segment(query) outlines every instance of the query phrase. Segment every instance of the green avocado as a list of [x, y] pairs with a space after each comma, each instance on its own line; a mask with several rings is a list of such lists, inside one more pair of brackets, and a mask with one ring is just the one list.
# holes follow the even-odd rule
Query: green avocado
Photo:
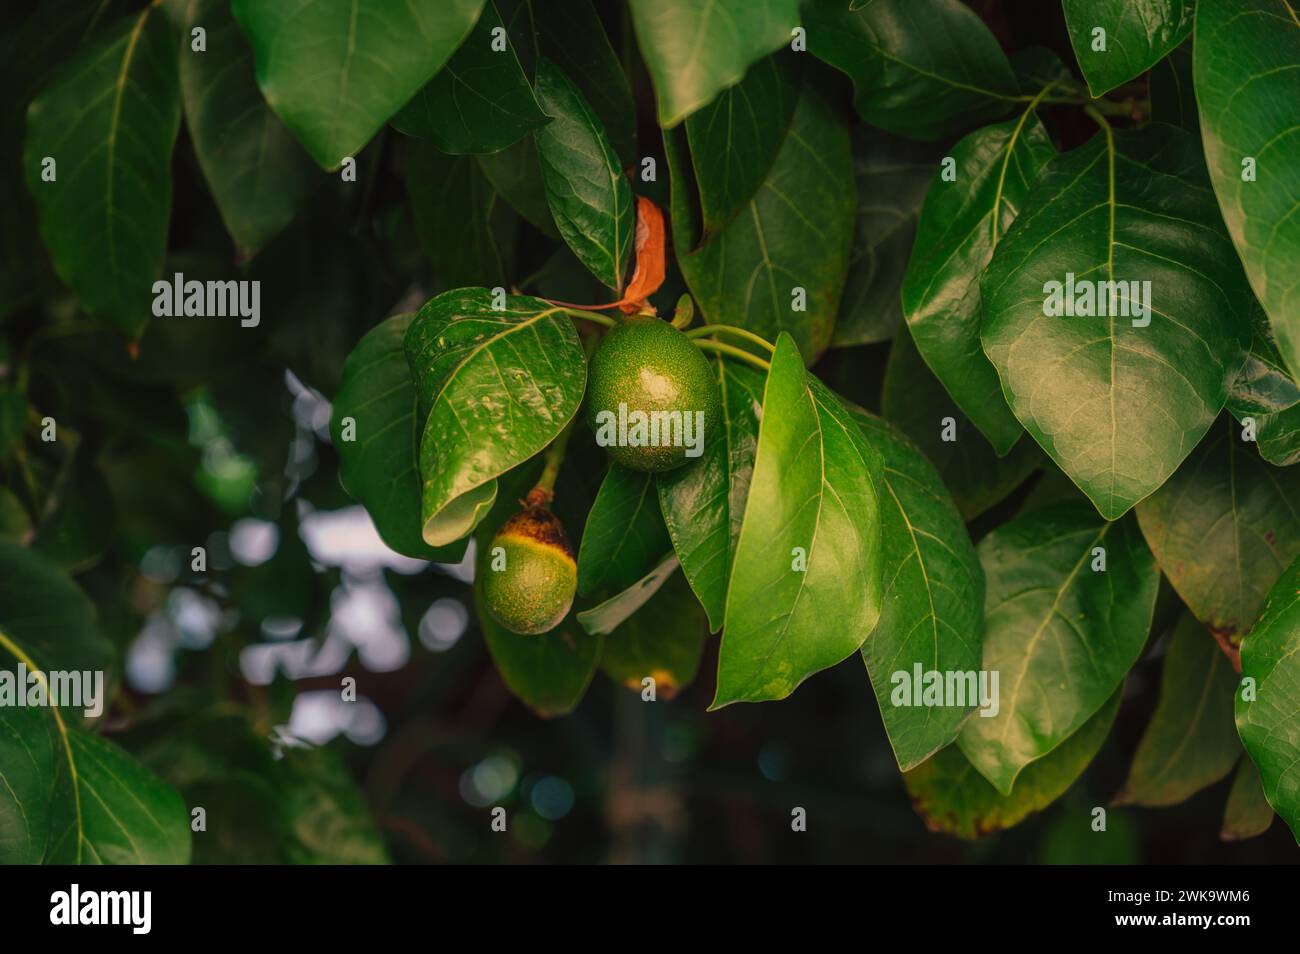
[[484, 601], [489, 613], [500, 625], [518, 634], [531, 635], [544, 633], [559, 625], [573, 604], [577, 583], [577, 570], [573, 552], [561, 522], [546, 507], [530, 507], [506, 521], [490, 542], [483, 584]]
[[624, 320], [607, 334], [593, 356], [589, 365], [587, 398], [589, 422], [598, 440], [616, 462], [638, 471], [665, 472], [698, 458], [721, 418], [721, 402], [716, 378], [706, 357], [686, 335], [666, 321], [650, 316], [635, 316]]

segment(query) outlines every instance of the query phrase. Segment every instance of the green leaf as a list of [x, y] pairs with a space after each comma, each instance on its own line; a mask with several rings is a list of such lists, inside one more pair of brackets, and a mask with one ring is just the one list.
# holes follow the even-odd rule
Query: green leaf
[[37, 707], [6, 706], [0, 709], [0, 865], [39, 864], [43, 858], [50, 831], [51, 799], [51, 781], [55, 775], [55, 755], [49, 713]]
[[1220, 837], [1224, 841], [1244, 840], [1263, 834], [1271, 827], [1275, 814], [1265, 797], [1258, 769], [1249, 756], [1241, 758], [1228, 797]]
[[495, 4], [488, 0], [472, 31], [443, 68], [393, 118], [392, 125], [405, 134], [431, 140], [442, 152], [456, 155], [494, 153], [513, 144], [547, 122], [512, 45], [506, 37], [504, 50], [493, 48], [498, 42], [494, 30], [505, 30]]
[[1024, 435], [1007, 456], [999, 458], [994, 449], [950, 397], [922, 359], [906, 328], [899, 330], [892, 343], [883, 385], [882, 414], [919, 446], [940, 473], [964, 519], [971, 520], [1008, 496], [1044, 462], [1042, 452], [1030, 437]]
[[388, 856], [383, 838], [347, 765], [335, 751], [321, 747], [295, 748], [285, 750], [277, 764], [282, 786], [282, 812], [292, 836], [287, 846], [287, 864], [373, 865], [388, 863]]
[[511, 692], [539, 715], [547, 718], [569, 714], [580, 702], [598, 666], [604, 640], [602, 636], [588, 634], [579, 626], [572, 611], [555, 629], [540, 635], [522, 635], [511, 632], [498, 625], [486, 610], [483, 602], [482, 583], [490, 555], [487, 536], [481, 535], [474, 591], [475, 607], [488, 649], [503, 680]]
[[547, 236], [558, 238], [559, 233], [549, 208], [535, 138], [528, 136], [513, 145], [495, 154], [476, 156], [479, 166], [497, 193], [521, 216]]
[[1000, 454], [1007, 454], [1024, 433], [1003, 396], [997, 373], [981, 347], [980, 328], [983, 317], [979, 280], [998, 243], [1015, 220], [1043, 166], [1056, 154], [1047, 132], [1031, 109], [1018, 118], [980, 129], [961, 140], [951, 151], [956, 177], [953, 182], [936, 175], [922, 210], [915, 247], [902, 288], [902, 306], [916, 347], [950, 396]]
[[1207, 626], [1230, 654], [1258, 619], [1270, 588], [1300, 552], [1300, 471], [1277, 469], [1261, 460], [1250, 445], [1239, 441], [1233, 421], [1225, 417], [1162, 488], [1138, 505], [1137, 514], [1143, 533], [1165, 574], [1195, 617]]
[[[1191, 35], [1195, 3], [1191, 0], [1061, 0], [1071, 43], [1082, 72], [1094, 97], [1098, 97], [1149, 70]], [[1104, 30], [1104, 43], [1101, 35], [1094, 35], [1097, 30]], [[1102, 49], [1095, 49], [1094, 44], [1102, 45]]]
[[[411, 141], [406, 154], [406, 186], [418, 237], [440, 283], [450, 289], [473, 286], [506, 287], [506, 230], [501, 221], [501, 212], [509, 216], [479, 165], [470, 157], [445, 155], [427, 142]], [[457, 227], [449, 228], [447, 223], [456, 223]]]
[[659, 124], [668, 129], [711, 102], [723, 90], [740, 82], [751, 64], [792, 40], [792, 31], [799, 23], [799, 0], [630, 0], [630, 6], [640, 48], [655, 86]]
[[624, 168], [638, 163], [636, 113], [632, 91], [622, 63], [611, 45], [601, 20], [591, 0], [548, 0], [540, 4], [527, 0], [537, 31], [535, 35], [540, 54], [553, 61], [576, 86], [594, 111]]
[[[1000, 375], [1004, 394], [1022, 424], [1108, 519], [1116, 519], [1162, 484], [1207, 431], [1222, 407], [1249, 344], [1248, 290], [1212, 201], [1197, 143], [1187, 132], [1166, 125], [1097, 135], [1088, 144], [1049, 162], [1006, 238], [1000, 242], [982, 279], [984, 349]], [[1070, 295], [1071, 274], [1081, 282], [1072, 295], [1087, 289], [1111, 312], [1143, 300], [1150, 310], [1144, 317], [1052, 315], [1050, 299]], [[1119, 298], [1113, 310], [1102, 282], [1149, 282], [1122, 288], [1139, 294]]]
[[996, 716], [970, 718], [957, 742], [975, 768], [1003, 794], [1009, 794], [1021, 770], [1068, 739], [1111, 697], [1141, 653], [1151, 625], [1159, 579], [1157, 567], [1132, 518], [1116, 523], [1103, 522], [1083, 501], [1056, 504], [1018, 517], [986, 536], [977, 547], [986, 578], [984, 670], [1000, 673], [1000, 707]]
[[[180, 87], [186, 122], [197, 158], [226, 227], [244, 259], [251, 256], [292, 221], [319, 176], [310, 159], [262, 98], [255, 81], [252, 52], [224, 0], [186, 0], [181, 11], [183, 43], [179, 60]], [[196, 26], [206, 30], [206, 50], [198, 53], [190, 48], [189, 37]]]
[[755, 196], [768, 174], [784, 141], [799, 94], [799, 73], [793, 53], [778, 53], [754, 64], [740, 83], [723, 91], [716, 99], [686, 119], [686, 132], [699, 195], [705, 236], [714, 234], [737, 215]]
[[785, 698], [809, 676], [834, 665], [856, 651], [880, 618], [883, 560], [881, 536], [881, 456], [867, 441], [853, 416], [825, 386], [805, 372], [793, 338], [784, 332], [777, 341], [765, 387], [756, 458], [729, 582], [714, 709], [737, 701], [760, 701]]
[[1029, 764], [1016, 780], [1009, 794], [1001, 793], [978, 773], [956, 745], [948, 747], [917, 768], [903, 775], [903, 780], [916, 809], [931, 831], [949, 833], [965, 839], [972, 839], [1012, 827], [1030, 815], [1044, 809], [1065, 793], [1091, 762], [1106, 739], [1119, 707], [1122, 691], [1117, 689], [1087, 721], [1049, 754]]
[[1257, 304], [1252, 310], [1254, 333], [1251, 346], [1241, 370], [1235, 379], [1228, 395], [1227, 408], [1241, 421], [1247, 416], [1262, 417], [1300, 405], [1300, 389], [1285, 366], [1274, 342], [1263, 310]]
[[1233, 719], [1233, 693], [1238, 679], [1232, 666], [1209, 637], [1204, 627], [1188, 614], [1175, 627], [1164, 662], [1159, 701], [1136, 752], [1125, 786], [1115, 800], [1115, 804], [1163, 806], [1178, 804], [1227, 775], [1242, 754]]
[[[1300, 375], [1300, 287], [1294, 279], [1296, 257], [1300, 254], [1300, 216], [1296, 216], [1296, 197], [1300, 192], [1300, 146], [1294, 122], [1294, 104], [1300, 100], [1300, 74], [1294, 67], [1300, 56], [1300, 12], [1291, 3], [1274, 0], [1202, 0], [1197, 4], [1194, 76], [1207, 164], [1223, 218], [1255, 292], [1268, 315], [1282, 355], [1293, 374]], [[1246, 163], [1253, 167], [1247, 180]]]
[[648, 572], [626, 588], [598, 605], [577, 613], [576, 618], [580, 626], [592, 636], [609, 634], [640, 610], [663, 587], [680, 565], [675, 553], [669, 552]]
[[755, 457], [763, 395], [763, 374], [751, 367], [714, 356], [713, 361], [722, 400], [721, 433], [706, 441], [701, 460], [658, 476], [658, 488], [661, 510], [684, 574], [708, 614], [711, 632], [717, 632], [723, 625], [728, 582], [745, 507]]
[[1261, 619], [1241, 645], [1242, 688], [1236, 695], [1235, 714], [1238, 733], [1251, 759], [1257, 764], [1268, 803], [1285, 820], [1300, 843], [1300, 711], [1296, 705], [1300, 695], [1300, 560], [1293, 562], [1269, 593]]
[[1283, 411], [1268, 414], [1259, 420], [1257, 440], [1261, 455], [1272, 464], [1282, 467], [1288, 467], [1300, 461], [1300, 406], [1294, 406]]
[[943, 151], [934, 145], [898, 139], [863, 125], [853, 131], [853, 149], [858, 201], [852, 254], [832, 344], [838, 347], [872, 343], [892, 337], [902, 321], [903, 313], [900, 293], [917, 233], [917, 223], [932, 179], [937, 172]]
[[631, 470], [612, 462], [586, 521], [578, 556], [578, 594], [587, 597], [603, 589], [623, 590], [632, 585], [670, 548], [671, 543], [660, 512], [653, 474]]
[[374, 134], [441, 69], [474, 26], [485, 0], [419, 0], [398, 4], [353, 0], [305, 0], [292, 6], [275, 0], [232, 0], [232, 12], [253, 48], [257, 82], [267, 102], [322, 168], [335, 169], [362, 149]]
[[1193, 42], [1189, 39], [1179, 46], [1152, 68], [1149, 80], [1149, 91], [1153, 121], [1178, 126], [1199, 137], [1200, 127], [1198, 108], [1193, 85]]
[[904, 435], [889, 424], [857, 409], [853, 415], [866, 438], [883, 459], [882, 502], [882, 563], [891, 570], [885, 574], [880, 620], [861, 648], [895, 757], [902, 772], [913, 768], [955, 739], [978, 699], [972, 697], [965, 706], [942, 706], [898, 705], [893, 702], [895, 678], [900, 672], [911, 683], [915, 665], [927, 672], [978, 672], [982, 659], [984, 575], [962, 519], [935, 469]]
[[619, 291], [632, 245], [635, 220], [631, 189], [601, 123], [581, 93], [553, 62], [543, 58], [538, 63], [536, 84], [539, 101], [552, 122], [535, 133], [548, 202], [560, 234], [581, 261], [605, 285]]
[[[138, 338], [150, 318], [150, 288], [163, 265], [171, 205], [170, 159], [180, 122], [180, 102], [175, 38], [163, 14], [148, 6], [137, 15], [122, 20], [63, 67], [29, 107], [24, 162], [28, 187], [36, 201], [42, 238], [60, 277], [76, 292], [87, 312], [104, 320], [128, 337]], [[56, 181], [43, 181], [44, 159], [55, 160]]]
[[586, 361], [571, 320], [549, 303], [526, 296], [508, 296], [501, 311], [493, 308], [493, 293], [483, 289], [454, 289], [426, 302], [408, 328], [404, 346], [416, 386], [420, 438], [419, 469], [423, 482], [422, 502], [423, 538], [432, 547], [455, 541], [471, 532], [486, 513], [496, 495], [496, 478], [544, 449], [576, 414], [585, 389]]
[[782, 331], [791, 333], [809, 363], [825, 349], [831, 338], [849, 262], [856, 202], [849, 137], [845, 127], [818, 91], [805, 85], [778, 156], [757, 194], [730, 224], [694, 249], [695, 229], [691, 222], [686, 160], [677, 136], [665, 136], [672, 179], [672, 229], [678, 263], [706, 321], [743, 327], [772, 340]]
[[111, 491], [103, 475], [89, 456], [85, 452], [77, 454], [63, 483], [56, 488], [57, 505], [39, 525], [33, 547], [65, 571], [78, 572], [96, 563], [113, 541], [116, 530], [116, 511]]
[[416, 390], [404, 349], [404, 337], [415, 315], [406, 314], [390, 317], [368, 332], [357, 344], [344, 365], [341, 384], [332, 404], [330, 438], [339, 455], [339, 476], [346, 490], [366, 507], [384, 543], [397, 552], [415, 558], [457, 563], [465, 551], [465, 542], [438, 549], [428, 546], [421, 536], [421, 481], [417, 465], [417, 450], [420, 431], [416, 417]]
[[891, 133], [915, 139], [934, 140], [999, 117], [1013, 108], [1019, 93], [1013, 69], [991, 32], [969, 8], [957, 0], [874, 0], [854, 11], [839, 0], [813, 0], [804, 7], [810, 53], [849, 76], [854, 85], [856, 111], [867, 123]]
[[698, 671], [708, 630], [706, 617], [684, 577], [673, 574], [643, 608], [614, 629], [605, 642], [601, 660], [601, 669], [610, 679], [638, 691], [642, 691], [642, 680], [648, 677], [654, 679], [657, 698], [670, 698], [694, 680]]

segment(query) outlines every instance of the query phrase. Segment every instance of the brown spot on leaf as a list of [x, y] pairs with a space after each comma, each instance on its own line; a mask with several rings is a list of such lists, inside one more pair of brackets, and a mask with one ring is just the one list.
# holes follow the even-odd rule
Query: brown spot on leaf
[[1241, 673], [1240, 643], [1241, 638], [1237, 633], [1236, 628], [1231, 626], [1208, 626], [1209, 630], [1212, 635], [1233, 666], [1237, 673]]

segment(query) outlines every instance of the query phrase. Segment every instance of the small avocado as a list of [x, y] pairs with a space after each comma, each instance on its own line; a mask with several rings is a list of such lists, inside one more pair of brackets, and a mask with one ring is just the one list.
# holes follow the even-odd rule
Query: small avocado
[[587, 394], [589, 422], [598, 440], [616, 462], [639, 471], [666, 472], [699, 457], [698, 453], [687, 454], [692, 445], [701, 452], [721, 418], [721, 402], [716, 378], [706, 357], [687, 336], [668, 322], [652, 316], [639, 315], [625, 319], [606, 335], [590, 361]]
[[508, 519], [491, 539], [483, 587], [485, 603], [490, 614], [500, 625], [515, 633], [529, 635], [545, 633], [558, 625], [569, 611], [576, 592], [577, 570], [573, 552], [561, 521], [545, 506], [530, 506]]

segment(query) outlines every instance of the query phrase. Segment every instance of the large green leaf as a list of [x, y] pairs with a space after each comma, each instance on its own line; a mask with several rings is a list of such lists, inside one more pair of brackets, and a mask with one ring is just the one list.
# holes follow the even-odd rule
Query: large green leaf
[[1300, 471], [1276, 468], [1262, 460], [1250, 444], [1240, 441], [1235, 423], [1226, 416], [1166, 483], [1137, 507], [1137, 515], [1145, 537], [1167, 577], [1196, 618], [1206, 625], [1229, 653], [1256, 622], [1271, 586], [1300, 553]]
[[430, 143], [411, 141], [406, 152], [406, 189], [420, 242], [433, 267], [435, 276], [442, 287], [452, 289], [472, 286], [505, 287], [509, 228], [513, 221], [510, 210], [504, 207], [479, 165], [470, 157], [445, 155]]
[[479, 166], [497, 193], [521, 216], [549, 237], [560, 237], [547, 201], [535, 138], [528, 136], [511, 146], [495, 154], [476, 156]]
[[893, 339], [882, 390], [882, 414], [919, 446], [938, 470], [963, 517], [969, 521], [1008, 496], [1044, 462], [1042, 452], [1027, 434], [1002, 458], [954, 402], [920, 356], [908, 330], [903, 327]]
[[500, 311], [493, 308], [493, 295], [489, 290], [468, 288], [446, 292], [425, 303], [408, 328], [404, 347], [416, 385], [419, 438], [419, 469], [423, 483], [422, 498], [423, 539], [434, 547], [460, 539], [474, 529], [496, 497], [496, 478], [544, 449], [575, 415], [585, 390], [586, 362], [572, 321], [548, 302], [525, 296], [509, 296]]
[[578, 557], [578, 592], [585, 597], [604, 589], [623, 590], [632, 585], [670, 549], [671, 543], [661, 515], [653, 475], [628, 469], [612, 462], [586, 521]]
[[1000, 708], [995, 716], [967, 720], [958, 742], [966, 758], [1001, 792], [1008, 795], [1024, 766], [1052, 751], [1080, 728], [1116, 690], [1144, 647], [1151, 624], [1160, 575], [1133, 519], [1107, 524], [1082, 500], [1035, 509], [998, 528], [981, 541], [978, 550], [986, 578], [984, 670], [1000, 673]]
[[361, 150], [373, 135], [439, 71], [471, 30], [479, 15], [485, 0], [413, 0], [407, 3], [389, 3], [378, 0], [306, 0], [292, 5], [275, 0], [232, 0], [232, 12], [252, 45], [258, 85], [271, 107], [322, 168], [334, 169]]
[[675, 573], [680, 564], [675, 553], [670, 551], [642, 576], [627, 587], [595, 606], [576, 613], [577, 622], [589, 635], [608, 635], [639, 611], [652, 599]]
[[917, 224], [925, 198], [944, 151], [937, 145], [900, 139], [861, 125], [853, 132], [853, 152], [858, 204], [850, 266], [832, 342], [837, 347], [884, 341], [893, 336], [903, 319], [901, 291], [917, 234]]
[[779, 53], [761, 60], [749, 69], [741, 83], [723, 91], [716, 99], [686, 119], [686, 130], [699, 196], [705, 236], [715, 234], [753, 198], [767, 176], [785, 138], [799, 93], [797, 61], [792, 53]]
[[1300, 843], [1300, 559], [1292, 564], [1270, 591], [1261, 620], [1243, 641], [1241, 649], [1242, 688], [1236, 694], [1236, 725], [1241, 741], [1259, 769], [1264, 791], [1270, 805], [1285, 820]]
[[1292, 408], [1300, 403], [1300, 389], [1285, 366], [1268, 327], [1267, 316], [1257, 305], [1252, 311], [1253, 336], [1251, 346], [1241, 370], [1233, 382], [1227, 401], [1228, 410], [1240, 420], [1247, 416], [1261, 417]]
[[[464, 541], [438, 550], [425, 543], [421, 534], [421, 481], [417, 465], [418, 443], [421, 431], [416, 418], [416, 390], [404, 349], [405, 336], [414, 314], [403, 314], [386, 319], [362, 337], [345, 362], [340, 388], [333, 401], [330, 428], [331, 440], [339, 455], [339, 476], [346, 489], [366, 507], [383, 541], [395, 551], [413, 558], [457, 562], [465, 550]], [[344, 440], [344, 420], [350, 418], [350, 440]]]
[[[185, 0], [182, 18], [184, 42], [180, 55], [180, 85], [186, 121], [197, 158], [230, 235], [243, 256], [250, 256], [291, 222], [319, 175], [309, 158], [265, 102], [255, 80], [252, 53], [225, 0]], [[192, 51], [187, 38], [196, 26], [206, 30], [206, 52]]]
[[674, 573], [644, 606], [615, 629], [605, 641], [600, 663], [602, 671], [611, 679], [639, 691], [645, 678], [654, 678], [657, 698], [670, 698], [695, 679], [698, 670], [708, 629], [706, 616], [683, 576]]
[[711, 102], [723, 90], [740, 82], [752, 63], [792, 40], [793, 29], [799, 25], [799, 0], [629, 0], [637, 38], [656, 90], [659, 124], [667, 129]]
[[[984, 349], [1000, 375], [1003, 390], [1017, 418], [1108, 519], [1117, 518], [1161, 485], [1195, 446], [1220, 411], [1250, 343], [1249, 290], [1222, 227], [1195, 140], [1183, 130], [1161, 124], [1136, 131], [1102, 132], [1087, 144], [1050, 162], [1006, 237], [998, 245], [982, 280]], [[1150, 307], [1145, 316], [1049, 314], [1049, 290], [1068, 296], [1072, 274], [1076, 298], [1084, 287], [1111, 312], [1141, 301]], [[1109, 305], [1105, 282], [1147, 282], [1122, 288], [1139, 292]]]
[[1008, 794], [1001, 793], [982, 776], [955, 745], [946, 748], [915, 769], [904, 774], [903, 779], [916, 809], [931, 830], [972, 839], [1011, 827], [1030, 815], [1042, 810], [1064, 794], [1092, 761], [1106, 739], [1119, 707], [1122, 691], [1117, 689], [1084, 724], [1051, 752], [1026, 766]]
[[1243, 840], [1258, 836], [1270, 828], [1275, 815], [1264, 794], [1258, 768], [1250, 757], [1246, 756], [1241, 759], [1231, 787], [1226, 805], [1220, 836], [1224, 841]]
[[672, 229], [678, 264], [707, 321], [744, 327], [771, 340], [783, 331], [792, 334], [806, 360], [811, 362], [830, 342], [846, 275], [853, 236], [855, 189], [848, 131], [818, 91], [805, 85], [777, 159], [754, 197], [732, 222], [697, 248], [693, 245], [699, 231], [693, 223], [686, 160], [679, 138], [670, 134], [665, 137], [672, 177]]
[[587, 268], [610, 289], [621, 290], [624, 271], [631, 251], [635, 222], [631, 189], [601, 123], [581, 93], [554, 63], [544, 58], [539, 60], [536, 79], [538, 100], [552, 121], [535, 134], [549, 206], [561, 236]]
[[1233, 692], [1238, 680], [1232, 666], [1209, 638], [1203, 626], [1191, 616], [1185, 616], [1174, 630], [1165, 659], [1158, 704], [1138, 747], [1126, 782], [1115, 803], [1160, 806], [1175, 805], [1227, 775], [1242, 755], [1233, 719]]
[[951, 151], [956, 179], [949, 181], [935, 175], [921, 215], [915, 247], [902, 288], [902, 304], [915, 345], [955, 402], [1001, 455], [1009, 452], [1024, 432], [1003, 397], [997, 373], [981, 347], [980, 330], [983, 313], [978, 278], [1018, 214], [1042, 168], [1056, 153], [1044, 127], [1033, 112], [1027, 109], [1018, 119], [988, 126], [965, 137]]
[[882, 501], [882, 557], [886, 567], [880, 619], [861, 649], [899, 768], [908, 771], [954, 740], [978, 700], [972, 697], [962, 705], [923, 706], [918, 698], [905, 705], [894, 704], [895, 678], [901, 672], [910, 686], [915, 665], [925, 672], [978, 672], [982, 659], [984, 575], [962, 519], [935, 469], [903, 434], [885, 422], [857, 409], [853, 415], [868, 441], [883, 458]]
[[659, 476], [657, 480], [661, 510], [684, 574], [708, 614], [711, 631], [716, 632], [723, 624], [728, 583], [753, 469], [763, 397], [763, 374], [751, 367], [714, 356], [713, 361], [722, 400], [721, 431], [706, 442], [702, 459]]
[[805, 7], [809, 52], [852, 78], [857, 112], [867, 122], [890, 133], [932, 141], [1003, 115], [1011, 109], [1020, 96], [1014, 71], [991, 32], [970, 9], [958, 0], [873, 0], [854, 9], [839, 0], [812, 0]]
[[1186, 39], [1192, 31], [1195, 0], [1061, 0], [1071, 43], [1082, 72], [1094, 97], [1098, 97], [1149, 70]]
[[1300, 253], [1300, 215], [1296, 215], [1300, 192], [1300, 131], [1295, 124], [1295, 103], [1300, 100], [1300, 13], [1290, 0], [1199, 0], [1197, 5], [1194, 56], [1194, 81], [1207, 163], [1223, 217], [1253, 287], [1269, 317], [1283, 357], [1293, 373], [1300, 375], [1300, 283], [1295, 282], [1295, 263]]
[[760, 701], [785, 698], [811, 674], [836, 664], [857, 650], [880, 618], [883, 559], [881, 536], [881, 456], [867, 441], [855, 419], [832, 392], [805, 371], [792, 336], [780, 334], [767, 379], [755, 461], [728, 588], [714, 708], [738, 701]]
[[41, 708], [7, 706], [0, 710], [0, 865], [39, 864], [43, 859], [50, 831], [51, 799], [51, 782], [55, 775], [55, 753], [49, 713]]
[[488, 0], [473, 30], [442, 69], [393, 117], [392, 124], [404, 134], [430, 139], [443, 152], [456, 155], [494, 153], [509, 146], [546, 122], [512, 44], [506, 36], [503, 50], [494, 31], [505, 29], [494, 2]]
[[[162, 13], [151, 7], [118, 23], [67, 63], [29, 107], [24, 162], [28, 186], [36, 200], [42, 238], [60, 277], [75, 290], [84, 308], [131, 338], [138, 338], [150, 318], [151, 287], [163, 264], [171, 206], [171, 154], [179, 126], [181, 112], [175, 37]], [[56, 181], [42, 181], [46, 157], [56, 161]]]

